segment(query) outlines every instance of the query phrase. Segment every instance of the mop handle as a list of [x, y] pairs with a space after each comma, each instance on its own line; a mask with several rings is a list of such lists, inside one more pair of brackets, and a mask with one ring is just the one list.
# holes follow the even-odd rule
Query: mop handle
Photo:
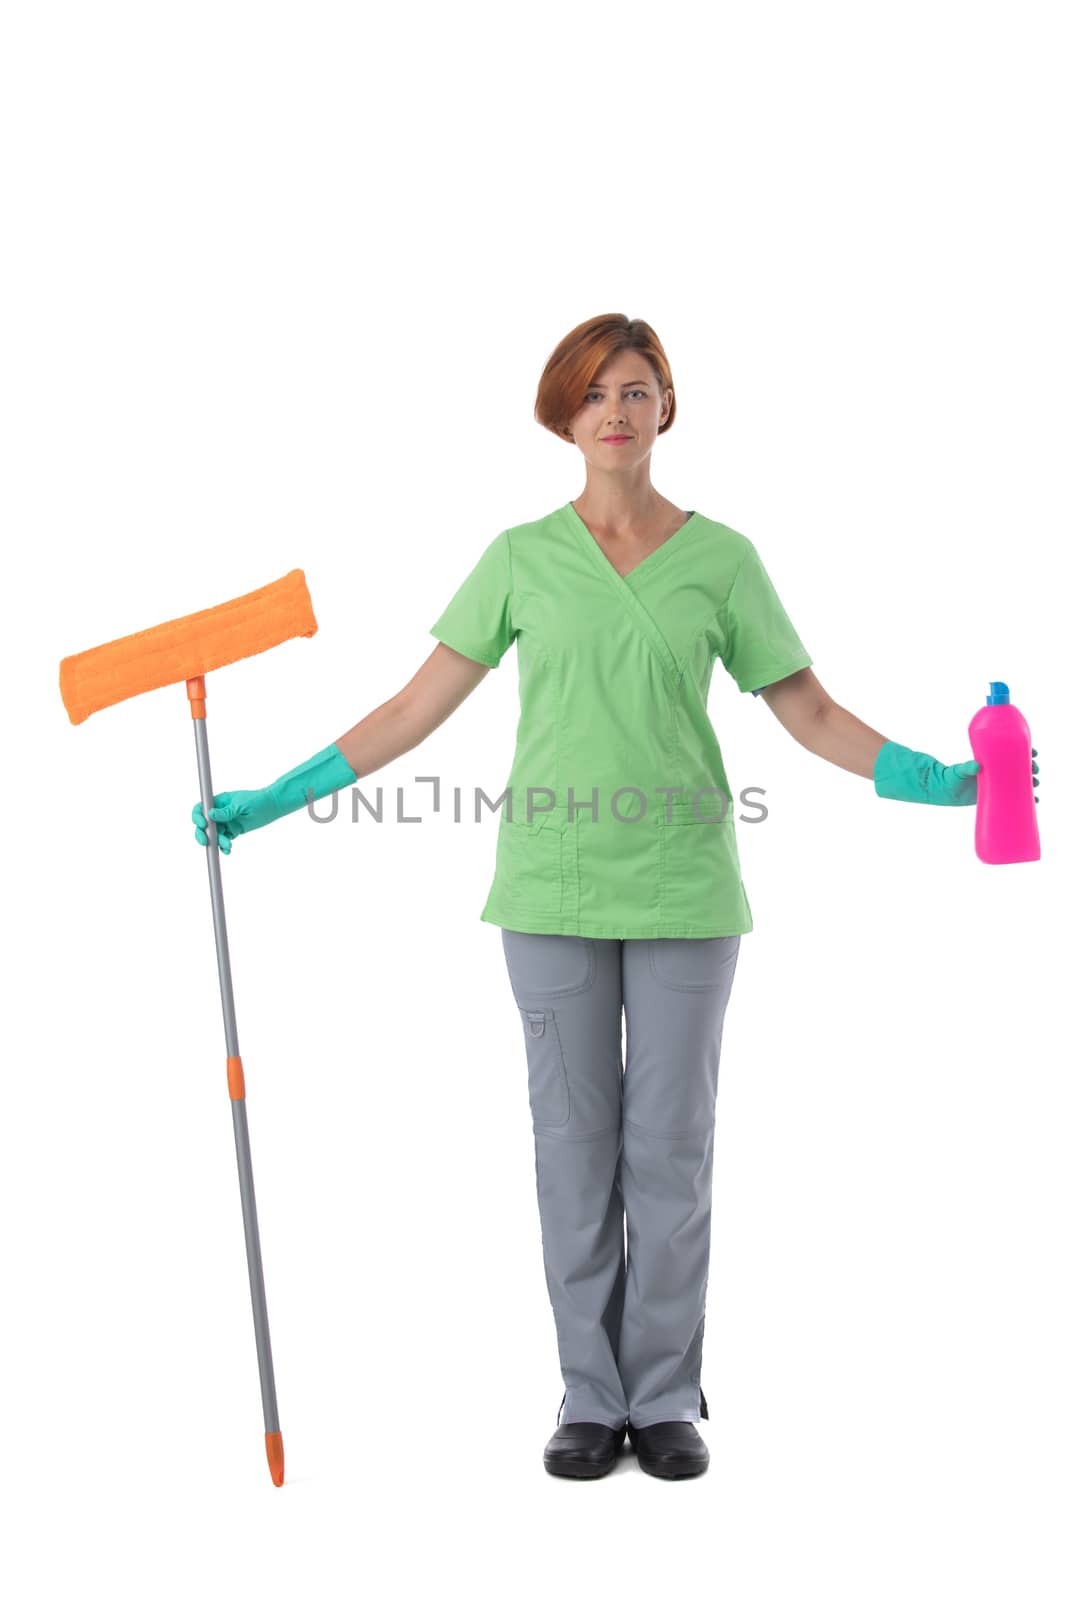
[[231, 1103], [264, 1420], [267, 1458], [273, 1483], [280, 1487], [284, 1480], [284, 1451], [279, 1423], [246, 1111], [244, 1073], [239, 1051], [226, 928], [216, 825], [208, 813], [214, 802], [207, 738], [205, 677], [201, 675], [185, 680], [194, 727], [202, 809], [205, 817], [208, 845], [206, 853], [225, 1034], [227, 1083]]

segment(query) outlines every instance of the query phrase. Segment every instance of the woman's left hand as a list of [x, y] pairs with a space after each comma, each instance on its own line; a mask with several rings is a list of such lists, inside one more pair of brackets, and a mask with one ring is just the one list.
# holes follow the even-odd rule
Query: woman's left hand
[[[957, 806], [975, 805], [977, 801], [977, 776], [982, 766], [976, 759], [946, 766], [924, 752], [914, 751], [888, 740], [876, 758], [874, 778], [876, 793], [881, 797], [940, 805]], [[1039, 784], [1037, 761], [1032, 759], [1032, 780], [1035, 787]], [[1032, 758], [1037, 756], [1037, 749], [1032, 746]]]
[[[978, 773], [981, 769], [981, 764], [977, 760], [944, 768], [946, 790], [954, 796], [936, 803], [959, 805], [975, 804], [977, 797], [976, 779], [968, 775]], [[1033, 758], [1031, 764], [1033, 786], [1036, 787], [1040, 781], [1035, 774], [1040, 770], [1037, 761]], [[1037, 756], [1036, 748], [1032, 747], [1032, 758]], [[1040, 797], [1034, 795], [1035, 803], [1039, 803]], [[968, 782], [974, 786], [973, 790], [967, 787]], [[950, 778], [949, 774], [957, 774], [957, 778]]]

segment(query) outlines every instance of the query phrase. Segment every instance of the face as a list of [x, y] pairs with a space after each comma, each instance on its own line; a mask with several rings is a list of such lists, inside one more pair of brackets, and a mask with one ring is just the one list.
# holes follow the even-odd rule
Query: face
[[[571, 420], [569, 433], [591, 467], [604, 470], [631, 469], [648, 454], [657, 439], [659, 427], [669, 416], [673, 398], [669, 388], [661, 396], [653, 369], [647, 358], [635, 351], [623, 351], [606, 362], [586, 392], [583, 405]], [[627, 442], [619, 444], [603, 442], [613, 435], [628, 435]]]

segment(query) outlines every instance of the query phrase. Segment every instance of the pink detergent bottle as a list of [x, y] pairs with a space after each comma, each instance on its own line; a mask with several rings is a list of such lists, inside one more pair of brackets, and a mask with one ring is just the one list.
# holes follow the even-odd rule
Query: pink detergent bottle
[[993, 680], [985, 705], [970, 721], [968, 732], [973, 755], [982, 765], [977, 777], [976, 853], [981, 861], [991, 864], [1011, 864], [1041, 859], [1031, 762], [1031, 733], [1018, 707], [1011, 704], [1008, 685]]

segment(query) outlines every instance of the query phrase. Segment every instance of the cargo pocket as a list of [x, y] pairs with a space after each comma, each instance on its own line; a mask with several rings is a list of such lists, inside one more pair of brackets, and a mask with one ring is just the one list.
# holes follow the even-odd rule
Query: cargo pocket
[[528, 1066], [529, 1097], [534, 1129], [541, 1127], [555, 1129], [567, 1124], [570, 1114], [570, 1096], [555, 1011], [543, 1008], [535, 1009], [519, 1006], [518, 1010], [523, 1019]]

